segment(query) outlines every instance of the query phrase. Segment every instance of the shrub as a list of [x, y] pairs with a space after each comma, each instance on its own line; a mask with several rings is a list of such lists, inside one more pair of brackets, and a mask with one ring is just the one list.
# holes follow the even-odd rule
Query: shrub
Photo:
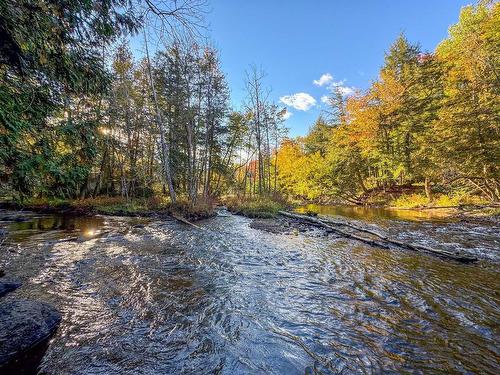
[[471, 194], [468, 192], [459, 190], [447, 195], [443, 195], [439, 196], [435, 203], [436, 207], [442, 207], [464, 205], [481, 205], [486, 204], [489, 202], [480, 196]]
[[210, 217], [214, 215], [214, 210], [215, 202], [210, 198], [206, 198], [200, 197], [194, 204], [185, 199], [180, 199], [174, 204], [168, 204], [167, 210], [170, 214], [179, 215], [191, 220], [197, 220]]
[[278, 211], [285, 209], [287, 205], [283, 200], [278, 197], [254, 197], [250, 198], [236, 197], [224, 199], [224, 202], [230, 211], [235, 213], [254, 218], [268, 218], [275, 217], [278, 213]]
[[402, 195], [397, 198], [391, 202], [391, 207], [402, 208], [416, 208], [423, 207], [429, 204], [429, 199], [425, 195], [419, 194], [412, 194], [408, 195]]

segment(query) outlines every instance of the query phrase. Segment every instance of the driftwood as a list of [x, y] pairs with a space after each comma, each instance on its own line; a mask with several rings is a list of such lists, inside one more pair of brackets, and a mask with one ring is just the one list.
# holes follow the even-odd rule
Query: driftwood
[[382, 243], [363, 237], [358, 236], [354, 234], [343, 231], [332, 226], [326, 223], [321, 220], [316, 218], [303, 215], [293, 214], [288, 212], [282, 211], [278, 211], [281, 215], [295, 219], [305, 221], [313, 225], [325, 228], [331, 231], [339, 234], [344, 237], [351, 238], [368, 244], [373, 246], [385, 248], [390, 248], [387, 244]]
[[330, 224], [341, 226], [345, 226], [358, 231], [367, 233], [375, 236], [380, 238], [385, 241], [389, 239], [386, 237], [376, 232], [358, 226], [353, 224], [348, 223], [341, 221], [335, 221], [329, 218], [323, 216], [319, 216], [320, 220], [323, 222]]
[[[325, 228], [344, 237], [349, 238], [374, 246], [388, 249], [391, 245], [410, 250], [426, 252], [440, 257], [450, 259], [464, 263], [469, 263], [477, 261], [477, 258], [446, 250], [432, 248], [420, 245], [412, 244], [392, 239], [378, 233], [356, 225], [339, 221], [335, 221], [328, 218], [317, 218], [304, 215], [296, 214], [284, 211], [278, 211], [283, 216], [306, 222], [312, 225]], [[351, 233], [342, 230], [334, 227], [331, 225], [340, 226], [344, 226], [360, 232], [367, 233], [380, 239], [382, 241], [377, 241]]]
[[186, 219], [180, 216], [173, 214], [171, 214], [172, 217], [177, 220], [183, 223], [194, 227], [198, 229], [205, 229], [201, 227], [193, 223], [192, 223]]

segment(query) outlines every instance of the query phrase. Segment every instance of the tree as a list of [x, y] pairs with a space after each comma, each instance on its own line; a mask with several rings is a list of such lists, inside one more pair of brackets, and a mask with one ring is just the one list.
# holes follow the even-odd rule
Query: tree
[[89, 189], [89, 180], [100, 142], [99, 126], [103, 119], [103, 103], [111, 86], [112, 78], [107, 69], [105, 61], [107, 48], [121, 36], [137, 32], [152, 15], [162, 20], [163, 30], [173, 33], [176, 27], [192, 30], [197, 29], [203, 3], [199, 0], [188, 0], [179, 5], [175, 0], [156, 3], [145, 1], [132, 2], [123, 0], [88, 1], [80, 0], [63, 1], [41, 0], [0, 0], [0, 138], [0, 181], [8, 188], [21, 195], [37, 194], [73, 197], [85, 195]]
[[434, 131], [437, 140], [435, 149], [437, 156], [442, 162], [440, 167], [447, 170], [451, 180], [463, 179], [494, 202], [500, 200], [500, 156], [498, 151], [500, 147], [500, 116], [498, 100], [500, 93], [500, 81], [498, 67], [500, 60], [500, 39], [498, 35], [500, 28], [500, 3], [483, 1], [475, 7], [469, 6], [462, 9], [458, 23], [450, 28], [449, 37], [437, 47], [437, 58], [445, 67], [444, 87], [445, 97], [438, 114], [439, 118], [434, 124]]

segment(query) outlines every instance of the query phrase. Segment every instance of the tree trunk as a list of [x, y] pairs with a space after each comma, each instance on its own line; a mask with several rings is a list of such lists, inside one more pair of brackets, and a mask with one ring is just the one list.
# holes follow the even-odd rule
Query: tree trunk
[[425, 177], [424, 183], [425, 193], [429, 201], [432, 201], [432, 192], [430, 184], [430, 179], [427, 177]]
[[160, 142], [162, 151], [164, 176], [169, 190], [170, 200], [171, 198], [172, 203], [175, 203], [176, 197], [171, 174], [170, 163], [170, 152], [169, 143], [165, 139], [165, 131], [161, 115], [161, 111], [159, 107], [153, 78], [151, 68], [151, 66], [147, 41], [145, 30], [144, 32], [145, 45], [146, 53], [149, 79], [156, 113], [156, 120], [160, 135]]

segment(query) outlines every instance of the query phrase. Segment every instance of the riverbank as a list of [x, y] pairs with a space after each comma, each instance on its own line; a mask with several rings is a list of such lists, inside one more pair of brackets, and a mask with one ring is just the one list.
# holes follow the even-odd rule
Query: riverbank
[[298, 206], [310, 204], [325, 205], [329, 206], [336, 205], [349, 205], [363, 207], [374, 207], [392, 209], [429, 210], [436, 209], [455, 209], [463, 211], [485, 208], [490, 209], [490, 214], [495, 214], [493, 209], [497, 209], [500, 214], [500, 203], [495, 203], [490, 201], [479, 195], [460, 190], [444, 192], [432, 192], [430, 199], [426, 194], [423, 186], [405, 185], [403, 186], [393, 186], [384, 190], [380, 189], [372, 189], [358, 197], [349, 201], [327, 196], [312, 200], [298, 200], [294, 203]]
[[0, 202], [0, 209], [4, 209], [16, 211], [30, 211], [46, 214], [61, 214], [87, 216], [99, 215], [138, 217], [151, 217], [155, 218], [170, 217], [185, 219], [189, 221], [195, 221], [215, 216], [217, 205], [224, 205], [231, 213], [248, 217], [261, 219], [276, 218], [279, 212], [285, 210], [291, 211], [295, 209], [299, 212], [312, 215], [317, 214], [336, 214], [322, 211], [326, 208], [332, 208], [336, 211], [375, 209], [382, 210], [395, 214], [389, 216], [401, 216], [408, 217], [412, 216], [448, 218], [466, 220], [487, 220], [500, 218], [500, 205], [488, 204], [424, 205], [413, 206], [409, 205], [396, 206], [371, 204], [366, 205], [338, 204], [325, 205], [299, 201], [288, 201], [281, 197], [244, 197], [228, 196], [217, 200], [200, 200], [194, 205], [182, 199], [172, 205], [167, 199], [159, 197], [127, 199], [119, 197], [102, 197], [78, 200], [44, 199], [32, 199], [21, 202], [5, 200]]
[[10, 201], [8, 200], [0, 202], [0, 209], [20, 211], [30, 211], [47, 214], [61, 214], [82, 215], [89, 216], [99, 214], [113, 216], [126, 216], [133, 217], [137, 216], [148, 217], [181, 217], [193, 221], [204, 219], [215, 215], [214, 206], [214, 202], [206, 200], [201, 200], [194, 205], [189, 203], [185, 200], [181, 200], [173, 204], [166, 200], [158, 197], [140, 199], [138, 198], [128, 200], [120, 197], [100, 197], [78, 200], [42, 199], [33, 199], [22, 202]]
[[280, 210], [290, 209], [294, 206], [279, 197], [241, 197], [229, 196], [218, 200], [200, 200], [194, 205], [185, 200], [180, 200], [173, 204], [163, 198], [155, 197], [144, 199], [137, 198], [128, 200], [120, 197], [101, 197], [89, 199], [75, 200], [47, 199], [32, 199], [21, 202], [6, 200], [0, 202], [0, 209], [19, 211], [31, 211], [46, 214], [63, 214], [89, 216], [100, 214], [112, 216], [147, 217], [169, 217], [182, 218], [191, 221], [195, 221], [212, 217], [216, 215], [216, 207], [220, 204], [224, 205], [232, 213], [252, 218], [275, 218]]
[[251, 218], [259, 218], [263, 219], [276, 217], [281, 210], [290, 209], [294, 206], [282, 198], [278, 197], [225, 197], [222, 201], [229, 211], [233, 213]]

